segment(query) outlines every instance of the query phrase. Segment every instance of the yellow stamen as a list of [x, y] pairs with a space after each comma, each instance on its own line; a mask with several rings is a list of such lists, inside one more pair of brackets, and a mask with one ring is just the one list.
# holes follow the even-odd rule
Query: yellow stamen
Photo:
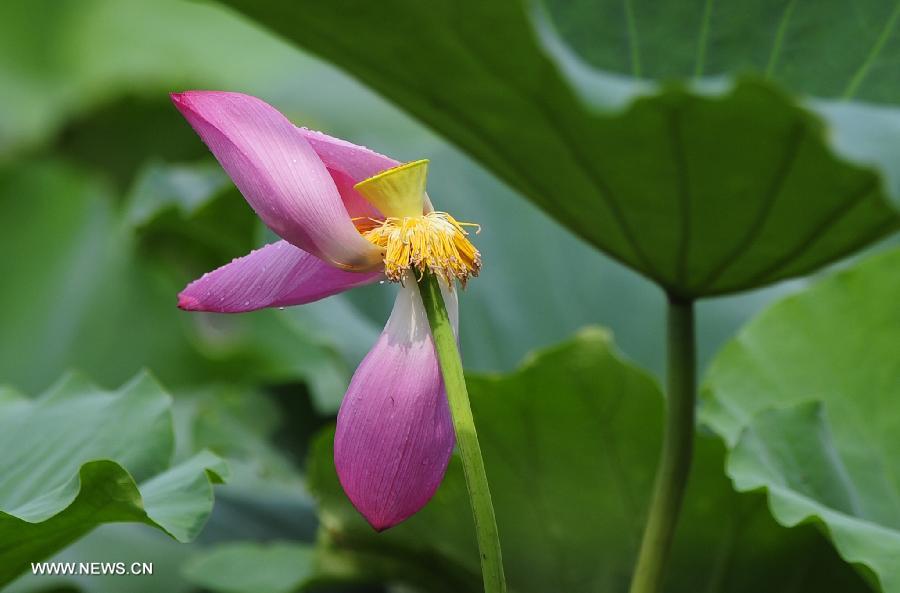
[[390, 281], [401, 282], [407, 271], [415, 269], [421, 277], [427, 268], [452, 285], [452, 280], [457, 279], [464, 288], [469, 277], [478, 275], [481, 265], [481, 255], [468, 239], [468, 233], [464, 227], [476, 227], [476, 233], [481, 230], [478, 224], [459, 222], [445, 212], [432, 212], [421, 216], [389, 217], [382, 221], [367, 218], [355, 219], [359, 231], [368, 241], [384, 250], [385, 274]]
[[421, 278], [427, 268], [452, 285], [455, 278], [465, 287], [467, 280], [481, 269], [481, 255], [469, 239], [465, 227], [476, 227], [476, 233], [482, 229], [476, 224], [458, 221], [445, 212], [431, 212], [423, 214], [425, 199], [425, 182], [428, 175], [428, 160], [422, 160], [400, 165], [358, 183], [353, 187], [384, 215], [386, 219], [358, 218], [353, 220], [361, 235], [383, 250], [385, 275], [393, 282], [403, 282], [406, 272], [415, 269]]
[[367, 218], [354, 219], [357, 229], [369, 241], [382, 249], [386, 276], [391, 281], [402, 282], [407, 272], [414, 269], [420, 276], [428, 269], [452, 285], [456, 278], [464, 287], [469, 277], [478, 275], [481, 265], [480, 254], [467, 238], [468, 234], [464, 227], [470, 226], [480, 228], [476, 224], [459, 222], [443, 211], [423, 214], [428, 160], [418, 160], [389, 169], [356, 184], [355, 189], [379, 210], [386, 218], [382, 220]]

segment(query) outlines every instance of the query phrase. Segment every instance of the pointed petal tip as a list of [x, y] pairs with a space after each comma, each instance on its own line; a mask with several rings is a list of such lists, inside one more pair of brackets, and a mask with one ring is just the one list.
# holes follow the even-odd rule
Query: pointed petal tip
[[222, 313], [242, 313], [270, 307], [285, 307], [309, 303], [360, 286], [373, 283], [384, 277], [381, 272], [360, 273], [341, 270], [283, 240], [263, 246], [246, 255], [203, 275], [186, 286], [178, 295], [178, 307], [183, 310]]
[[271, 105], [258, 98], [238, 92], [206, 90], [190, 90], [170, 95], [174, 105], [207, 145], [254, 210], [273, 231], [296, 246], [325, 260], [351, 266], [353, 270], [366, 271], [380, 262], [378, 250], [360, 235], [353, 224], [328, 169], [300, 130]]
[[181, 92], [170, 92], [169, 95], [170, 99], [175, 106], [179, 111], [182, 111], [188, 107], [188, 95], [191, 91], [185, 91]]
[[178, 308], [185, 311], [198, 311], [202, 310], [199, 300], [182, 292], [178, 296]]
[[358, 504], [352, 499], [350, 499], [351, 503], [357, 510], [371, 528], [377, 533], [381, 533], [398, 525], [407, 519], [415, 513], [402, 517], [386, 517], [377, 510], [370, 509]]
[[382, 533], [388, 529], [392, 528], [398, 524], [403, 521], [392, 522], [394, 523], [374, 521], [364, 516], [369, 524], [376, 533]]
[[338, 470], [338, 476], [343, 490], [354, 507], [376, 533], [381, 533], [396, 526], [410, 518], [421, 510], [430, 500], [434, 493], [433, 491], [422, 500], [412, 505], [414, 506], [404, 505], [398, 506], [383, 499], [379, 500], [371, 497], [369, 492], [360, 492], [354, 488], [352, 481], [344, 478], [344, 473]]
[[426, 480], [419, 483], [407, 484], [406, 492], [392, 493], [387, 496], [373, 496], [371, 483], [368, 489], [360, 490], [352, 477], [339, 469], [338, 475], [341, 486], [351, 503], [375, 532], [381, 533], [402, 523], [421, 511], [433, 497], [443, 477], [447, 467], [443, 467], [437, 480], [429, 485]]
[[[183, 91], [169, 92], [170, 99], [179, 110], [187, 116], [187, 112], [198, 112], [198, 107], [193, 100], [202, 100], [205, 98], [212, 98], [231, 95], [242, 95], [239, 93], [224, 91], [196, 90], [187, 90]], [[256, 100], [253, 96], [248, 98]]]

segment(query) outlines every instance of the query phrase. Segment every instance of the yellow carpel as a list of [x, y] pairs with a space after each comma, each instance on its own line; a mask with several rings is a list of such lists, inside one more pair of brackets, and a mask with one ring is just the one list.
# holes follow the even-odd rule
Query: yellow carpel
[[356, 184], [354, 188], [383, 214], [387, 217], [410, 217], [423, 216], [424, 199], [427, 176], [428, 160], [417, 160], [389, 169]]

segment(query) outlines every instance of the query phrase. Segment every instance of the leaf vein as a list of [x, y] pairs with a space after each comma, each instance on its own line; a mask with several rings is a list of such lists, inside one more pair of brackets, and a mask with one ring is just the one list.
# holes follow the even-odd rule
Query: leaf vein
[[588, 180], [608, 207], [638, 261], [643, 267], [642, 273], [658, 280], [661, 276], [640, 245], [626, 218], [622, 207], [613, 191], [597, 170], [589, 163], [580, 149], [580, 144], [573, 139], [565, 127], [557, 122], [553, 109], [549, 109], [541, 97], [533, 95], [529, 90], [523, 91], [510, 83], [502, 71], [496, 71], [492, 65], [480, 56], [474, 55], [469, 44], [460, 43], [460, 48], [472, 55], [474, 64], [487, 72], [497, 83], [506, 87], [515, 95], [526, 100], [526, 103], [534, 107], [549, 125], [548, 129], [554, 131], [578, 168], [582, 170]]
[[842, 96], [843, 99], [848, 100], [854, 97], [869, 71], [875, 61], [891, 36], [897, 21], [900, 16], [900, 1], [895, 6], [891, 14], [881, 32], [864, 60], [849, 81], [845, 90]]
[[712, 16], [714, 0], [706, 0], [704, 6], [704, 10], [701, 21], [701, 26], [699, 34], [697, 56], [694, 73], [694, 77], [698, 78], [702, 76], [705, 65], [707, 48]]
[[765, 78], [771, 78], [775, 70], [783, 45], [784, 38], [788, 28], [789, 23], [798, 0], [790, 0], [783, 12], [777, 28], [775, 37], [765, 72]]
[[[775, 261], [772, 265], [753, 276], [750, 283], [767, 282], [778, 276], [785, 266], [800, 256], [828, 230], [840, 221], [848, 213], [861, 203], [878, 188], [874, 177], [868, 180], [860, 189], [850, 194], [850, 197], [842, 202], [827, 216], [793, 249]], [[892, 218], [884, 223], [896, 226], [896, 220]], [[868, 238], [868, 235], [861, 235]]]
[[694, 291], [699, 294], [704, 293], [711, 287], [733, 266], [735, 262], [758, 238], [772, 214], [778, 197], [782, 192], [785, 183], [797, 160], [800, 150], [801, 142], [806, 133], [806, 126], [800, 122], [796, 122], [790, 132], [787, 142], [787, 146], [768, 188], [762, 200], [762, 206], [757, 212], [757, 216], [742, 239], [710, 272]]
[[641, 67], [640, 50], [638, 32], [632, 4], [632, 0], [624, 0], [624, 7], [628, 40], [633, 77], [637, 78], [641, 78]]
[[677, 260], [675, 276], [675, 284], [685, 287], [687, 272], [687, 266], [692, 233], [691, 216], [691, 209], [690, 180], [681, 127], [681, 110], [676, 107], [668, 112], [669, 133], [671, 146], [676, 170], [677, 193], [679, 201], [681, 220], [681, 233], [677, 253]]

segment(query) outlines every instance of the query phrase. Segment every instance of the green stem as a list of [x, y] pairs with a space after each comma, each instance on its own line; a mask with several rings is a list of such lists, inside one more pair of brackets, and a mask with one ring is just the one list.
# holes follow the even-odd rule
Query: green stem
[[455, 335], [445, 305], [437, 277], [427, 272], [419, 284], [423, 301], [427, 314], [447, 394], [473, 515], [477, 541], [479, 546], [485, 593], [504, 593], [506, 589], [498, 532], [482, 456], [476, 432]]
[[647, 520], [629, 593], [657, 593], [661, 591], [666, 562], [669, 555], [691, 466], [695, 423], [695, 372], [696, 360], [693, 303], [670, 296], [668, 303], [667, 360], [667, 410], [663, 446]]

